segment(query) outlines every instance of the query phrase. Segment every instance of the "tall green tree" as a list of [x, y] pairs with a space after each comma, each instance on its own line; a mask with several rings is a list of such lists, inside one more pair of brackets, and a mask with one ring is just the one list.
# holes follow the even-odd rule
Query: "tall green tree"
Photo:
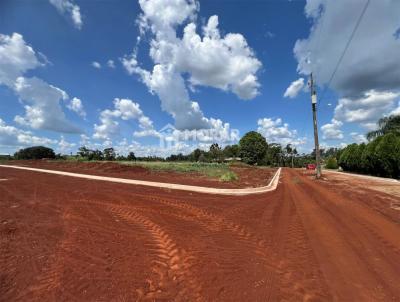
[[254, 165], [255, 164], [262, 164], [267, 151], [268, 145], [264, 136], [259, 133], [254, 131], [250, 131], [243, 136], [239, 142], [240, 151], [239, 153], [241, 158], [243, 162]]
[[382, 137], [382, 139], [377, 145], [375, 150], [376, 156], [380, 159], [380, 163], [381, 169], [383, 174], [382, 175], [386, 177], [399, 178], [400, 176], [400, 137], [394, 133], [388, 133]]
[[367, 140], [371, 140], [377, 137], [382, 136], [389, 133], [393, 133], [399, 135], [400, 135], [400, 115], [391, 115], [391, 116], [380, 118], [377, 124], [378, 128], [379, 129], [367, 133]]

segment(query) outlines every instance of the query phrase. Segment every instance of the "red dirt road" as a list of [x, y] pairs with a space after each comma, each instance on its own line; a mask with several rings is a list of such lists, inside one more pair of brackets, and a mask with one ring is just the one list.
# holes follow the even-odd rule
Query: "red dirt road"
[[213, 196], [78, 179], [33, 172], [1, 168], [0, 179], [9, 179], [0, 182], [0, 301], [290, 301], [400, 301], [400, 212], [391, 208], [390, 203], [397, 198], [377, 191], [342, 189], [338, 182], [314, 181], [300, 171], [282, 170], [281, 182], [276, 191], [249, 197]]

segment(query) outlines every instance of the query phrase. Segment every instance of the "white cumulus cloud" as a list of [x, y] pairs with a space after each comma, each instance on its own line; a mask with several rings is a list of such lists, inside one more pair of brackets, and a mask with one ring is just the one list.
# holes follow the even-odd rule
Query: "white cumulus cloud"
[[304, 85], [304, 78], [299, 78], [299, 79], [292, 82], [286, 90], [284, 94], [284, 97], [295, 98], [302, 89], [303, 89]]
[[0, 146], [20, 146], [43, 145], [49, 145], [54, 144], [58, 141], [44, 137], [41, 137], [33, 135], [32, 132], [19, 129], [13, 126], [7, 125], [5, 121], [0, 118]]
[[70, 100], [69, 104], [67, 104], [67, 108], [75, 112], [80, 116], [84, 118], [86, 118], [86, 113], [83, 106], [82, 102], [79, 98], [75, 97], [74, 98]]
[[107, 66], [110, 68], [114, 69], [115, 67], [115, 62], [114, 61], [110, 59], [110, 60], [107, 61]]
[[343, 139], [343, 133], [341, 129], [343, 123], [335, 119], [332, 119], [330, 123], [323, 125], [321, 128], [323, 135], [323, 139], [330, 140]]
[[139, 104], [129, 99], [123, 99], [115, 98], [113, 103], [114, 105], [114, 110], [108, 110], [110, 109], [103, 110], [100, 114], [100, 124], [94, 124], [94, 133], [93, 138], [97, 139], [110, 140], [119, 133], [119, 124], [118, 120], [121, 119], [126, 121], [129, 120], [137, 120], [140, 130], [137, 134], [139, 136], [157, 136], [157, 132], [154, 130], [153, 123], [142, 111]]
[[69, 15], [70, 18], [74, 25], [77, 29], [81, 29], [83, 25], [82, 16], [80, 11], [80, 7], [77, 5], [71, 0], [49, 0], [50, 3], [56, 8], [59, 13]]
[[[154, 0], [139, 0], [143, 12], [138, 19], [142, 33], [150, 30], [153, 36], [150, 45], [150, 56], [154, 63], [152, 70], [146, 70], [139, 66], [135, 52], [122, 58], [123, 65], [129, 74], [137, 73], [148, 87], [151, 92], [159, 95], [162, 109], [172, 115], [175, 120], [176, 129], [187, 130], [210, 128], [213, 126], [211, 120], [205, 117], [198, 103], [191, 100], [183, 75], [187, 73], [190, 86], [209, 86], [232, 92], [243, 99], [252, 99], [258, 94], [259, 85], [256, 74], [261, 65], [248, 45], [244, 37], [239, 34], [229, 34], [222, 36], [218, 28], [218, 16], [211, 16], [206, 26], [202, 29], [203, 35], [198, 34], [194, 22], [199, 6], [197, 1], [181, 0], [170, 0], [166, 1]], [[177, 25], [184, 25], [184, 33], [182, 39], [177, 36]]]
[[25, 116], [16, 115], [15, 121], [20, 124], [36, 129], [44, 129], [58, 132], [75, 133], [81, 132], [81, 130], [66, 119], [65, 115], [60, 106], [60, 101], [68, 99], [68, 95], [62, 90], [47, 83], [37, 77], [30, 78], [18, 77], [15, 83], [15, 91], [20, 98], [22, 100], [26, 103], [25, 108]]
[[391, 91], [383, 92], [379, 92], [374, 90], [370, 90], [360, 97], [352, 98], [340, 98], [334, 112], [334, 118], [340, 121], [347, 122], [358, 123], [367, 128], [370, 129], [373, 124], [380, 118], [391, 111], [394, 107], [395, 100], [400, 97], [400, 93], [390, 92]]
[[67, 141], [64, 137], [65, 136], [61, 136], [60, 139], [57, 144], [57, 151], [62, 154], [66, 154], [72, 152], [72, 150], [76, 147], [76, 143], [72, 143]]
[[99, 69], [103, 68], [102, 67], [100, 63], [96, 61], [93, 61], [91, 64], [94, 68]]
[[366, 128], [371, 129], [377, 120], [383, 116], [391, 113], [395, 104], [395, 100], [400, 88], [400, 40], [398, 34], [400, 26], [399, 19], [400, 1], [383, 0], [370, 2], [342, 60], [335, 74], [335, 69], [356, 25], [357, 21], [367, 2], [363, 0], [338, 0], [334, 1], [320, 0], [306, 0], [305, 13], [312, 23], [309, 38], [297, 40], [294, 49], [294, 53], [298, 63], [297, 69], [300, 74], [307, 75], [312, 71], [315, 76], [316, 83], [321, 87], [326, 86], [334, 73], [330, 86], [339, 96], [339, 102], [335, 110], [334, 119], [344, 122], [350, 122], [360, 124]]
[[13, 90], [24, 104], [25, 112], [24, 116], [16, 115], [15, 121], [26, 126], [36, 129], [42, 129], [54, 131], [74, 133], [80, 132], [80, 130], [70, 122], [66, 118], [60, 104], [61, 100], [65, 100], [69, 97], [66, 92], [36, 77], [27, 78], [23, 76], [27, 71], [43, 65], [37, 58], [36, 53], [31, 46], [27, 45], [22, 36], [22, 35], [15, 33], [10, 36], [0, 34], [0, 83]]
[[353, 140], [354, 141], [359, 144], [363, 143], [367, 143], [369, 141], [366, 138], [366, 136], [362, 134], [360, 134], [356, 132], [351, 132], [350, 135]]
[[292, 144], [296, 146], [302, 145], [306, 143], [306, 137], [298, 137], [297, 130], [290, 128], [288, 123], [283, 123], [282, 118], [276, 118], [275, 120], [272, 118], [262, 118], [257, 121], [258, 126], [257, 131], [263, 135], [266, 139], [268, 143], [278, 143], [284, 145], [288, 144]]
[[17, 33], [13, 33], [11, 36], [0, 34], [0, 83], [8, 86], [12, 86], [17, 78], [22, 75], [27, 71], [38, 67], [43, 65], [37, 58], [36, 53], [31, 46], [30, 46], [24, 41], [23, 36]]
[[[372, 89], [380, 91], [395, 90], [400, 87], [400, 40], [394, 35], [400, 26], [399, 21], [400, 1], [381, 0], [383, 1], [371, 1], [332, 82], [332, 87], [342, 95], [348, 97], [353, 97]], [[306, 16], [312, 20], [313, 24], [308, 38], [297, 41], [293, 51], [298, 61], [298, 70], [301, 74], [308, 75], [312, 70], [316, 76], [316, 80], [319, 85], [327, 84], [346, 45], [355, 26], [357, 20], [367, 1], [362, 0], [354, 0], [350, 1], [344, 0], [329, 1], [323, 0], [308, 0], [305, 8]], [[371, 44], [371, 37], [375, 38]]]

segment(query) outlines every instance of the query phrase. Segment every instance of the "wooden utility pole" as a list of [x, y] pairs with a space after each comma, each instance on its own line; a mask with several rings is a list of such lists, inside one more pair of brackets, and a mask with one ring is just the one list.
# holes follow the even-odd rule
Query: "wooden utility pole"
[[309, 82], [310, 87], [312, 106], [313, 118], [314, 134], [315, 146], [316, 166], [316, 177], [318, 180], [321, 176], [321, 166], [320, 155], [319, 142], [318, 135], [317, 116], [316, 109], [317, 101], [317, 97], [314, 85], [313, 79], [313, 75], [311, 72], [310, 77], [310, 84]]

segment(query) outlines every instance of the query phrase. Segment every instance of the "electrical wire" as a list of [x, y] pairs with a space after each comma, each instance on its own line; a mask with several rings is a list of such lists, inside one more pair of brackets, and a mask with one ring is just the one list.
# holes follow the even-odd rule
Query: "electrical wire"
[[323, 100], [329, 87], [330, 87], [331, 83], [334, 78], [339, 67], [346, 53], [355, 34], [361, 22], [362, 18], [363, 18], [368, 7], [370, 3], [370, 0], [367, 0], [361, 13], [351, 34], [349, 39], [346, 44], [344, 49], [331, 75], [327, 85], [324, 90], [323, 94], [320, 99], [318, 103], [322, 103]]

